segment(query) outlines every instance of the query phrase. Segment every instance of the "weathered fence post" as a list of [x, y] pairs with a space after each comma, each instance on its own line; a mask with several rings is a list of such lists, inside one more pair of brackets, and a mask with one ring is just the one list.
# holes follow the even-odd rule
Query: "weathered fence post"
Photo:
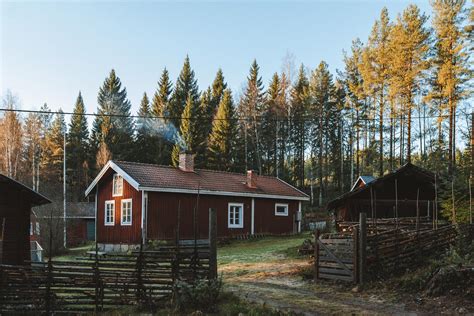
[[356, 285], [357, 284], [359, 280], [358, 262], [359, 258], [359, 244], [358, 246], [359, 240], [359, 231], [357, 227], [354, 227], [353, 232], [353, 281]]
[[367, 252], [366, 254], [367, 238], [367, 229], [366, 222], [367, 220], [366, 213], [360, 213], [360, 217], [359, 224], [360, 228], [359, 245], [359, 281], [360, 285], [364, 285], [366, 281], [366, 258]]
[[315, 279], [318, 280], [319, 278], [319, 243], [320, 231], [318, 228], [315, 232], [314, 249], [315, 271]]
[[99, 308], [99, 294], [100, 296], [99, 289], [99, 271], [98, 252], [98, 245], [96, 241], [95, 246], [95, 255], [94, 268], [93, 266], [94, 272], [95, 294], [95, 312], [97, 312]]
[[217, 214], [215, 209], [209, 207], [209, 279], [217, 279]]

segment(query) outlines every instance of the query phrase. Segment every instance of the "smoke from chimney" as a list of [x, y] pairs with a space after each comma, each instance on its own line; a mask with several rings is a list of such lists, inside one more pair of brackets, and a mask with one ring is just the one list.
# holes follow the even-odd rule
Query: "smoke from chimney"
[[186, 152], [181, 152], [179, 155], [179, 169], [186, 172], [194, 172], [194, 155], [190, 153]]

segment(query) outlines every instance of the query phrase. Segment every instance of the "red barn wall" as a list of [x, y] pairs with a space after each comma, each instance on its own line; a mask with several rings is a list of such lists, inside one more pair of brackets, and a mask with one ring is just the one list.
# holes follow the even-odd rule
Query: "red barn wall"
[[[142, 193], [134, 189], [124, 178], [123, 183], [123, 196], [112, 197], [113, 173], [110, 173], [102, 178], [98, 185], [97, 222], [96, 220], [97, 230], [97, 243], [103, 243], [118, 244], [122, 243], [127, 244], [139, 244], [141, 239], [141, 215]], [[128, 226], [121, 226], [121, 199], [132, 199], [132, 225]], [[114, 226], [105, 226], [105, 201], [109, 200], [115, 200], [115, 222]]]
[[[255, 233], [285, 234], [290, 233], [297, 232], [295, 224], [296, 214], [298, 211], [298, 201], [267, 199], [255, 199]], [[275, 216], [275, 203], [288, 204], [288, 216]]]

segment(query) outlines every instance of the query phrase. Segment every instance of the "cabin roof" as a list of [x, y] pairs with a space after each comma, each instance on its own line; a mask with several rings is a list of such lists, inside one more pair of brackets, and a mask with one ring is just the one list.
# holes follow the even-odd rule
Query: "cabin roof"
[[12, 188], [15, 190], [19, 191], [23, 194], [28, 197], [31, 202], [31, 206], [37, 206], [50, 203], [52, 202], [47, 198], [41, 194], [35, 191], [23, 184], [13, 179], [2, 174], [0, 174], [0, 184], [2, 184]]
[[401, 175], [411, 171], [417, 174], [417, 178], [420, 177], [426, 180], [431, 183], [434, 183], [435, 179], [434, 174], [427, 170], [409, 163], [407, 163], [394, 171], [367, 183], [363, 187], [354, 188], [350, 191], [341, 195], [327, 204], [327, 209], [329, 210], [334, 208], [340, 205], [346, 200], [350, 198], [357, 198], [358, 195], [361, 195], [371, 188], [377, 186], [381, 186], [388, 181], [400, 176]]
[[120, 161], [109, 161], [86, 191], [86, 196], [91, 193], [102, 176], [111, 168], [119, 174], [137, 190], [184, 193], [237, 196], [241, 196], [284, 199], [303, 200], [309, 200], [308, 195], [278, 178], [269, 176], [255, 175], [256, 179], [256, 188], [251, 188], [246, 184], [247, 176], [246, 174], [200, 169], [196, 169], [192, 172], [184, 171], [179, 168], [150, 164]]
[[95, 203], [91, 202], [68, 202], [66, 206], [67, 217], [70, 218], [95, 218]]
[[357, 184], [361, 181], [366, 185], [367, 184], [375, 180], [376, 180], [376, 178], [372, 176], [368, 175], [364, 175], [366, 176], [359, 176], [359, 178], [355, 181], [353, 187], [352, 185], [351, 191], [352, 191], [357, 188]]

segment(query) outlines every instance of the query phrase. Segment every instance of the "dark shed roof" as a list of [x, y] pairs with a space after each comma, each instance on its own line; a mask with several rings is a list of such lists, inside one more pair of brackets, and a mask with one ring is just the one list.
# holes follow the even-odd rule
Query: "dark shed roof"
[[374, 187], [380, 188], [387, 184], [392, 182], [395, 178], [406, 175], [415, 175], [413, 183], [416, 181], [425, 185], [429, 185], [430, 189], [435, 186], [434, 185], [435, 178], [434, 174], [424, 169], [414, 165], [410, 163], [406, 163], [405, 165], [394, 171], [385, 175], [374, 180], [369, 182], [364, 186], [356, 188], [352, 191], [346, 193], [329, 202], [327, 206], [328, 210], [332, 209], [342, 204], [346, 200], [350, 198], [354, 198], [354, 199], [365, 196], [370, 189]]
[[2, 174], [0, 174], [0, 184], [8, 186], [16, 190], [20, 191], [27, 196], [31, 202], [31, 206], [37, 206], [50, 203], [52, 202], [47, 198], [39, 193], [33, 190], [21, 183], [17, 181]]

